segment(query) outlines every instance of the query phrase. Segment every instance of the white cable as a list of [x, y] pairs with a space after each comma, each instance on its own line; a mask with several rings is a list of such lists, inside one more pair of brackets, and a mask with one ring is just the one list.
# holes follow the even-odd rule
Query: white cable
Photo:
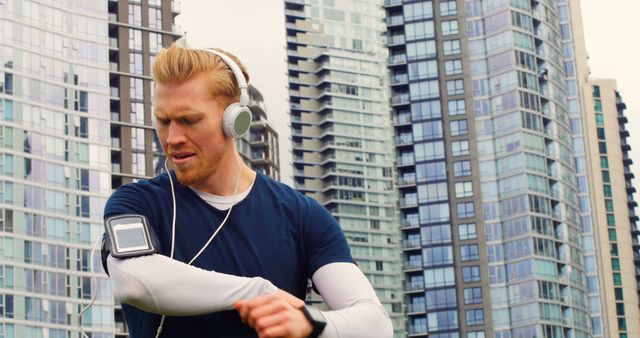
[[[173, 257], [175, 242], [176, 207], [176, 199], [172, 177], [167, 167], [167, 158], [165, 158], [165, 168], [167, 171], [169, 177], [171, 188], [173, 203], [172, 233], [171, 252], [171, 259]], [[228, 210], [224, 219], [209, 239], [199, 251], [188, 263], [189, 266], [202, 254], [225, 224], [235, 204], [233, 203]], [[242, 167], [240, 163], [239, 155], [234, 153], [239, 167], [233, 196], [234, 203], [237, 197]], [[155, 338], [159, 338], [162, 332], [164, 322], [166, 318], [166, 315], [162, 315]]]
[[98, 237], [98, 238], [92, 247], [90, 258], [89, 268], [91, 273], [91, 284], [94, 289], [92, 293], [92, 297], [89, 304], [82, 309], [81, 310], [78, 315], [78, 323], [79, 329], [81, 336], [85, 338], [90, 338], [84, 331], [82, 327], [82, 316], [94, 303], [97, 297], [97, 280], [94, 274], [95, 274], [93, 267], [94, 258], [94, 254], [96, 250], [97, 244], [101, 242], [102, 237]]

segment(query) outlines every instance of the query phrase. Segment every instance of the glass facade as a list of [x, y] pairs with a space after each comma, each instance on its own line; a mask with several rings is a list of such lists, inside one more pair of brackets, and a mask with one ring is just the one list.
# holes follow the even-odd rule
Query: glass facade
[[491, 301], [492, 328], [496, 337], [525, 336], [538, 335], [542, 337], [590, 337], [592, 328], [587, 301], [588, 290], [577, 184], [568, 99], [577, 95], [575, 82], [565, 78], [561, 39], [563, 26], [559, 25], [560, 17], [556, 3], [548, 2], [513, 1], [467, 1], [466, 21], [470, 62], [477, 71], [471, 76], [473, 100], [480, 165], [481, 198], [486, 231]]
[[78, 315], [96, 293], [97, 301], [82, 317], [82, 328], [93, 337], [113, 337], [115, 331], [112, 295], [108, 281], [102, 270], [98, 255], [91, 261], [91, 248], [103, 232], [102, 219], [103, 206], [111, 191], [109, 118], [109, 75], [106, 1], [53, 1], [9, 0], [0, 2], [0, 141], [0, 283], [0, 333], [4, 337], [79, 337]]
[[[381, 36], [384, 29], [382, 1], [353, 1], [311, 0], [307, 1], [285, 1], [291, 124], [295, 188], [321, 202], [341, 224], [358, 265], [371, 282], [385, 308], [391, 316], [397, 337], [404, 336], [398, 229], [394, 184], [415, 184], [415, 176], [405, 175], [394, 182], [393, 163], [393, 149], [387, 146], [392, 138], [389, 116], [386, 60], [388, 55]], [[415, 194], [400, 197], [400, 207], [417, 203]], [[402, 246], [413, 246], [414, 241], [402, 241]], [[391, 78], [391, 81], [407, 82], [406, 78]]]

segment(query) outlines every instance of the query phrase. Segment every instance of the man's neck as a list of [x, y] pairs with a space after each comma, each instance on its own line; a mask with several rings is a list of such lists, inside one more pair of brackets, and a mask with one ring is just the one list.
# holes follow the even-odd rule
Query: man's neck
[[[196, 190], [220, 196], [231, 196], [242, 193], [252, 185], [256, 176], [256, 172], [251, 169], [242, 162], [240, 160], [240, 168], [236, 164], [234, 170], [232, 169], [218, 168], [218, 172], [207, 179], [201, 182], [190, 185], [190, 187]], [[220, 172], [221, 170], [225, 170], [225, 172]]]

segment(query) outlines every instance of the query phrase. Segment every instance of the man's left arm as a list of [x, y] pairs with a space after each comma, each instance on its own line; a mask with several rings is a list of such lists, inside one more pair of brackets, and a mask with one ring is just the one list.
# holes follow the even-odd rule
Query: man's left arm
[[[393, 329], [388, 315], [379, 301], [371, 285], [359, 268], [354, 263], [330, 263], [319, 268], [312, 277], [314, 284], [332, 311], [321, 312], [327, 323], [319, 338], [354, 338], [359, 337], [386, 338], [393, 336]], [[308, 337], [312, 332], [313, 328], [300, 308], [294, 308], [280, 295], [266, 295], [246, 301], [237, 302], [235, 306], [244, 321], [255, 329], [261, 338], [277, 337], [298, 338]]]

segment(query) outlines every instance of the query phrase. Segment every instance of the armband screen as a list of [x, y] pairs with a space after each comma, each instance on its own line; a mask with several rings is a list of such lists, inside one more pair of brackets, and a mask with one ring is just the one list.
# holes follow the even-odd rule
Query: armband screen
[[106, 231], [109, 241], [111, 255], [118, 258], [124, 258], [140, 256], [158, 252], [157, 243], [146, 218], [141, 215], [120, 215], [109, 218], [105, 222]]

